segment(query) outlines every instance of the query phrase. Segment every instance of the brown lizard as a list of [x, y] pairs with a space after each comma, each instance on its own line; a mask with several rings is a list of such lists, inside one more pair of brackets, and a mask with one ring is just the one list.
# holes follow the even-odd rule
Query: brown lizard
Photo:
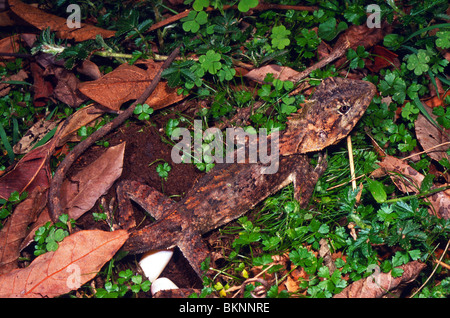
[[[118, 187], [119, 211], [128, 216], [132, 208], [130, 199], [143, 207], [156, 221], [138, 230], [134, 229], [130, 230], [130, 237], [122, 248], [135, 254], [154, 249], [163, 249], [178, 246], [197, 274], [202, 275], [201, 264], [210, 253], [201, 236], [241, 216], [267, 197], [293, 182], [295, 198], [304, 206], [308, 203], [317, 180], [326, 168], [326, 161], [322, 160], [315, 168], [310, 167], [306, 153], [321, 150], [347, 136], [364, 113], [376, 91], [375, 85], [365, 81], [337, 78], [328, 78], [323, 81], [299, 113], [288, 121], [288, 128], [279, 135], [279, 149], [278, 172], [271, 174], [263, 174], [264, 163], [219, 163], [208, 173], [202, 177], [180, 202], [175, 202], [151, 187], [132, 181], [123, 181]], [[130, 220], [124, 220], [123, 223], [129, 224]]]

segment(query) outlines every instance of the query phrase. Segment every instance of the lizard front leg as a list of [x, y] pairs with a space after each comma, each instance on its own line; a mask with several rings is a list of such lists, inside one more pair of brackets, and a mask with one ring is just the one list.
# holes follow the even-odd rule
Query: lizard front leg
[[[294, 198], [299, 202], [301, 207], [304, 208], [308, 205], [313, 193], [318, 180], [322, 176], [326, 169], [327, 165], [326, 156], [320, 155], [316, 167], [312, 168], [310, 164], [306, 163], [302, 165], [298, 165], [293, 182], [294, 188]], [[303, 157], [307, 160], [307, 155]]]
[[[177, 245], [191, 266], [200, 278], [206, 272], [201, 269], [201, 264], [206, 258], [210, 256], [210, 252], [208, 247], [202, 237], [200, 233], [193, 231], [188, 230], [181, 238]], [[213, 273], [210, 271], [206, 271], [207, 276]]]

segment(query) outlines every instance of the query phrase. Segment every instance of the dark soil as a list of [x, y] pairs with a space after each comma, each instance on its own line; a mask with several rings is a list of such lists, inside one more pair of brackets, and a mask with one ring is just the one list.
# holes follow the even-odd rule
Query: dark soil
[[[121, 176], [112, 187], [106, 196], [108, 203], [116, 194], [115, 189], [118, 182], [122, 180], [136, 180], [153, 187], [178, 202], [203, 174], [191, 164], [174, 164], [171, 159], [171, 146], [163, 141], [161, 137], [164, 133], [163, 126], [173, 113], [156, 115], [150, 122], [132, 119], [110, 134], [105, 139], [113, 146], [126, 141], [123, 171]], [[175, 249], [174, 255], [161, 276], [169, 278], [180, 288], [202, 288], [201, 281], [179, 250]], [[73, 166], [67, 177], [88, 165], [102, 154], [107, 149], [101, 146], [93, 146], [82, 155]], [[104, 223], [94, 221], [91, 213], [87, 213], [77, 220], [77, 225], [84, 229], [100, 228], [108, 231], [108, 226]], [[163, 182], [156, 171], [156, 167], [159, 163], [168, 162], [171, 167], [167, 181]], [[136, 206], [135, 213], [136, 223], [142, 226], [151, 222], [149, 217], [145, 215], [143, 211]], [[133, 260], [139, 260], [140, 255], [127, 257]], [[100, 211], [98, 204], [92, 210], [93, 212]], [[164, 159], [148, 166], [153, 162]]]

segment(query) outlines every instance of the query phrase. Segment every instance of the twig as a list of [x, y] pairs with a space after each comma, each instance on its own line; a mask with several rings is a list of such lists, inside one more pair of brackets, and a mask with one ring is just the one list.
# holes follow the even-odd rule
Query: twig
[[353, 192], [356, 188], [355, 169], [354, 166], [353, 150], [352, 148], [351, 135], [347, 136], [347, 143], [349, 158], [350, 170], [351, 176], [351, 180]]
[[[161, 78], [162, 71], [168, 67], [179, 53], [181, 47], [177, 47], [169, 56], [167, 60], [163, 64], [155, 76], [150, 84], [141, 96], [131, 105], [117, 117], [112, 121], [102, 127], [76, 146], [66, 157], [58, 167], [51, 182], [49, 192], [49, 214], [53, 222], [57, 222], [59, 217], [62, 213], [62, 210], [60, 198], [60, 189], [65, 176], [68, 170], [76, 159], [88, 148], [98, 140], [119, 126], [132, 115], [137, 104], [141, 104], [145, 102], [155, 89]], [[72, 118], [70, 117], [64, 122], [67, 123]]]
[[442, 262], [442, 260], [446, 253], [448, 249], [450, 244], [450, 239], [447, 243], [445, 248], [439, 260], [439, 262], [435, 267], [430, 275], [425, 282], [421, 285], [419, 289], [414, 292], [410, 297], [411, 298], [413, 298], [428, 282], [434, 274], [439, 266], [440, 266], [440, 262]]
[[[255, 11], [274, 10], [291, 10], [304, 11], [308, 11], [312, 12], [318, 10], [318, 7], [314, 6], [307, 6], [287, 5], [271, 4], [261, 3], [256, 6], [257, 7], [250, 9]], [[185, 11], [158, 22], [152, 25], [146, 32], [150, 32], [165, 26], [173, 23], [185, 17], [187, 17], [191, 10], [185, 10]], [[232, 8], [236, 9], [237, 6], [224, 5], [222, 10], [226, 10]], [[209, 7], [204, 10], [208, 12], [215, 10], [217, 10], [213, 8]]]
[[[400, 160], [406, 160], [417, 155], [424, 154], [422, 153], [427, 153], [436, 148], [450, 144], [450, 142], [445, 142], [440, 144], [439, 144], [424, 150], [424, 151], [417, 153], [415, 153], [409, 156], [403, 158]], [[441, 150], [440, 152], [442, 152]]]

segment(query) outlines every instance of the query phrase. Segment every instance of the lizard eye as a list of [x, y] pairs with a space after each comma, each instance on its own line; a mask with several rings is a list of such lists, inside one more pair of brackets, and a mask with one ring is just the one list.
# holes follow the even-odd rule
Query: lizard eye
[[351, 107], [348, 105], [341, 105], [338, 110], [338, 112], [344, 115], [349, 111]]

